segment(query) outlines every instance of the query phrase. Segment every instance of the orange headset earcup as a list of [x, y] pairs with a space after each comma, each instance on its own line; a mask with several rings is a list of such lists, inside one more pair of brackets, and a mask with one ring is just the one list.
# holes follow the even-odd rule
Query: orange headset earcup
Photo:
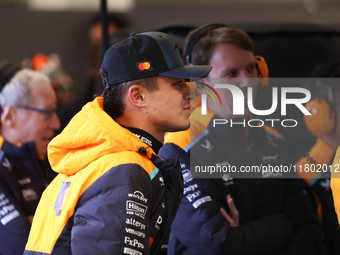
[[255, 56], [255, 58], [257, 66], [258, 76], [260, 79], [260, 83], [262, 87], [268, 87], [269, 83], [269, 80], [267, 79], [262, 79], [265, 78], [269, 78], [269, 70], [267, 64], [265, 60], [262, 56]]
[[256, 100], [256, 105], [257, 109], [268, 109], [269, 102], [268, 101], [269, 95], [268, 95], [269, 77], [269, 72], [268, 67], [265, 60], [262, 56], [255, 56], [257, 72], [258, 74], [258, 82]]
[[331, 110], [331, 108], [329, 104], [324, 99], [320, 98], [316, 98], [316, 99], [309, 101], [305, 106], [305, 108], [313, 115], [304, 115], [304, 118], [306, 126], [310, 133], [311, 133], [317, 137], [321, 137], [326, 134], [334, 128], [335, 121], [334, 117], [334, 113]]

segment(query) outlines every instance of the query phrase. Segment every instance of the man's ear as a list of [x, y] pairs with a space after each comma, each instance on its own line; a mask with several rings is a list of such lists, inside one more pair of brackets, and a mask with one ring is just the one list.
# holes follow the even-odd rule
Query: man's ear
[[193, 93], [197, 95], [198, 96], [200, 94], [206, 94], [206, 92], [205, 92], [200, 89], [197, 88], [201, 88], [204, 87], [205, 81], [205, 79], [202, 79], [198, 81], [190, 82], [191, 95]]
[[189, 85], [190, 91], [190, 101], [191, 101], [197, 98], [198, 95], [197, 86], [196, 82], [188, 81], [185, 82], [188, 87]]
[[144, 107], [146, 103], [145, 96], [145, 90], [147, 89], [139, 85], [132, 85], [128, 90], [127, 96], [127, 100], [133, 105], [137, 107]]
[[4, 126], [9, 127], [13, 127], [16, 125], [17, 115], [18, 113], [16, 108], [9, 106], [4, 106], [2, 110], [3, 110], [1, 114], [1, 125]]

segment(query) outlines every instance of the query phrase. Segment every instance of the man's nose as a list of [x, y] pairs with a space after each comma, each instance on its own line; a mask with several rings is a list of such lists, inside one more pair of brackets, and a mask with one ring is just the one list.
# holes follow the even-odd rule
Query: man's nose
[[191, 89], [195, 89], [194, 87], [192, 88], [190, 86], [190, 82], [185, 82], [187, 86], [183, 86], [183, 95], [184, 99], [189, 100], [191, 100], [197, 96], [194, 96], [195, 92]]
[[60, 120], [59, 119], [56, 113], [54, 112], [52, 117], [50, 121], [50, 127], [54, 130], [59, 130], [61, 126]]
[[251, 76], [251, 75], [246, 72], [242, 72], [242, 75], [239, 76], [239, 86], [240, 88], [244, 88], [252, 86], [253, 80]]

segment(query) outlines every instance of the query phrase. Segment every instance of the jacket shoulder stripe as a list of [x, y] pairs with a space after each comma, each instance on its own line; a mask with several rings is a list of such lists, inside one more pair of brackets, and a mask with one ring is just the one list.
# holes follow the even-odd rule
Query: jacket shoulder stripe
[[150, 179], [153, 180], [153, 179], [157, 174], [159, 171], [159, 170], [156, 166], [150, 175]]
[[184, 150], [186, 152], [188, 152], [192, 146], [193, 147], [200, 139], [201, 141], [202, 137], [207, 136], [209, 133], [209, 131], [210, 130], [206, 129], [203, 134], [202, 134], [192, 141]]

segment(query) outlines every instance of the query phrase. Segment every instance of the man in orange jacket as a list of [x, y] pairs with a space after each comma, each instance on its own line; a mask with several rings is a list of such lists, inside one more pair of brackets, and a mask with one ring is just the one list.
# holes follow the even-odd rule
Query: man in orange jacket
[[105, 54], [101, 72], [105, 88], [102, 96], [87, 104], [71, 121], [61, 134], [54, 138], [49, 145], [49, 159], [53, 170], [59, 173], [43, 195], [37, 210], [24, 255], [40, 254], [157, 254], [164, 237], [167, 233], [174, 218], [182, 195], [182, 178], [177, 158], [165, 161], [156, 156], [163, 142], [165, 132], [189, 129], [190, 101], [190, 90], [184, 79], [205, 77], [211, 70], [211, 66], [185, 66], [176, 45], [168, 35], [157, 31], [137, 34], [131, 34], [129, 38], [112, 46]]

